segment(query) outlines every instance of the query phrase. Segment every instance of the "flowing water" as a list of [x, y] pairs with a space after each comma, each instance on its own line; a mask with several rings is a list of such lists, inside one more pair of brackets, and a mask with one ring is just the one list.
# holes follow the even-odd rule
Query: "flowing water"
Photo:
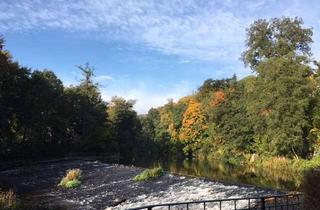
[[165, 170], [182, 175], [187, 175], [192, 176], [209, 178], [215, 180], [236, 184], [247, 184], [267, 188], [289, 191], [298, 191], [301, 184], [301, 177], [299, 174], [295, 174], [291, 171], [284, 170], [279, 170], [265, 169], [251, 166], [237, 165], [233, 165], [217, 160], [194, 160], [196, 159], [188, 160], [184, 160], [140, 160], [135, 162], [134, 165], [137, 166], [149, 168], [158, 166], [162, 166]]

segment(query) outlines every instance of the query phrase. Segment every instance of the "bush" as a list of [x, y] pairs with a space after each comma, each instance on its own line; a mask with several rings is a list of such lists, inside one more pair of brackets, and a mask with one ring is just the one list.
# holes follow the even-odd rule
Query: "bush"
[[12, 190], [8, 190], [10, 191], [4, 192], [0, 191], [0, 209], [10, 209], [14, 208], [17, 204], [16, 196], [14, 192]]
[[75, 188], [79, 186], [80, 186], [81, 182], [78, 180], [82, 177], [81, 176], [82, 171], [79, 169], [71, 169], [66, 172], [66, 176], [62, 178], [62, 179], [58, 185], [59, 186], [66, 188]]
[[319, 192], [320, 186], [320, 169], [312, 169], [308, 171], [307, 171], [304, 176], [303, 188], [304, 196], [305, 196], [304, 203], [305, 209], [316, 210], [320, 210], [320, 190]]
[[134, 177], [134, 181], [145, 181], [157, 178], [163, 175], [164, 173], [164, 171], [162, 167], [156, 167], [158, 168], [148, 169], [147, 169], [142, 172]]
[[80, 186], [81, 182], [77, 179], [73, 179], [75, 180], [68, 181], [65, 185], [66, 188], [75, 188], [79, 186]]

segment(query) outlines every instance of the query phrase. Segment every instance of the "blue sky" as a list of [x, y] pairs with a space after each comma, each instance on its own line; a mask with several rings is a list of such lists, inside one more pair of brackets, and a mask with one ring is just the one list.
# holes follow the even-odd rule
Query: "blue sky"
[[137, 99], [135, 109], [140, 113], [146, 113], [149, 108], [163, 105], [170, 98], [177, 99], [194, 91], [208, 78], [222, 78], [229, 77], [236, 73], [240, 79], [252, 72], [245, 68], [239, 59], [240, 53], [244, 50], [245, 30], [253, 21], [259, 19], [286, 16], [303, 18], [307, 27], [313, 27], [315, 44], [311, 45], [315, 58], [319, 58], [320, 52], [320, 5], [317, 1], [271, 0], [267, 1], [239, 0], [129, 0], [21, 0], [17, 1], [7, 0], [0, 0], [0, 32], [6, 40], [6, 47], [22, 65], [35, 69], [42, 69], [46, 68], [52, 70], [61, 78], [65, 85], [78, 84], [80, 76], [76, 66], [89, 62], [95, 69], [97, 82], [101, 83], [101, 91], [104, 99], [108, 100], [115, 95], [121, 96], [127, 99]]

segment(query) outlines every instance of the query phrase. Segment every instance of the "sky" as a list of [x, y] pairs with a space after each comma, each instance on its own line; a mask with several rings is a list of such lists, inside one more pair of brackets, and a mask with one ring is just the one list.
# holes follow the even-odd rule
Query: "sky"
[[114, 0], [0, 0], [0, 33], [6, 41], [6, 48], [21, 65], [37, 70], [50, 69], [62, 80], [65, 86], [78, 84], [81, 76], [77, 66], [88, 62], [94, 67], [96, 76], [95, 81], [100, 83], [100, 88], [103, 98], [108, 101], [114, 95], [136, 100], [135, 109], [139, 114], [145, 113], [152, 107], [157, 107], [166, 103], [169, 98], [176, 100], [197, 90], [204, 80], [209, 78], [218, 79], [230, 77], [235, 73], [239, 79], [251, 74], [251, 70], [244, 67], [243, 62], [239, 59], [241, 52], [245, 50], [246, 30], [256, 19], [269, 19], [275, 17], [301, 17], [305, 23], [305, 27], [312, 27], [314, 32], [312, 50], [316, 60], [320, 55], [320, 4], [315, 0], [262, 0], [258, 1], [248, 0]]

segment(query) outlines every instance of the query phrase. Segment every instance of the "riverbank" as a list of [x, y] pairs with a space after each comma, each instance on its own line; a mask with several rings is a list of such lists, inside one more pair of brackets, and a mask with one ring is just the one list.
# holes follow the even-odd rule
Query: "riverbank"
[[[271, 194], [277, 194], [281, 192], [251, 186], [239, 185], [232, 185], [205, 179], [175, 175], [167, 173], [158, 179], [146, 182], [137, 182], [133, 181], [133, 177], [141, 172], [143, 168], [104, 163], [99, 161], [73, 160], [66, 160], [64, 161], [48, 162], [8, 169], [0, 172], [0, 185], [11, 188], [17, 193], [24, 205], [31, 209], [39, 209], [39, 207], [49, 209], [124, 209], [149, 204], [210, 199], [217, 199], [235, 197], [260, 196]], [[82, 182], [81, 186], [75, 189], [64, 189], [56, 186], [69, 168], [79, 168], [83, 171]]]

